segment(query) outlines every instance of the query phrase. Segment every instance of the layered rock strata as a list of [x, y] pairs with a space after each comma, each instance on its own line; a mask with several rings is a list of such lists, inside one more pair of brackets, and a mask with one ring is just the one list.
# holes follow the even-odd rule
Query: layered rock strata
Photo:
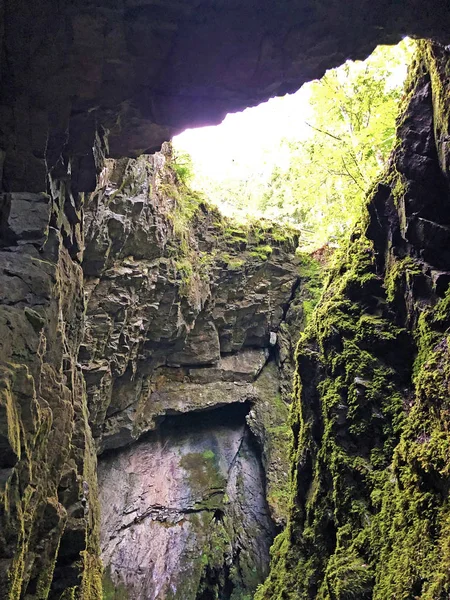
[[0, 511], [0, 598], [59, 598], [64, 591], [75, 587], [86, 597], [101, 595], [101, 573], [97, 530], [98, 506], [96, 482], [96, 452], [89, 424], [84, 380], [78, 360], [78, 350], [83, 334], [83, 274], [80, 264], [73, 260], [76, 245], [81, 242], [80, 228], [81, 212], [73, 207], [71, 222], [63, 217], [61, 206], [47, 194], [10, 193], [1, 196], [0, 294], [2, 301], [0, 312], [0, 491], [2, 501]]
[[[128, 594], [130, 598], [207, 598], [214, 593], [229, 599], [252, 593], [268, 571], [269, 548], [276, 530], [285, 522], [287, 507], [288, 454], [290, 445], [289, 413], [292, 346], [296, 342], [291, 333], [301, 325], [301, 307], [292, 303], [300, 284], [299, 261], [295, 255], [297, 236], [265, 223], [245, 229], [223, 218], [181, 184], [171, 166], [170, 147], [165, 147], [164, 154], [111, 164], [105, 183], [93, 197], [87, 230], [84, 269], [87, 294], [86, 331], [80, 353], [90, 407], [91, 424], [100, 454], [100, 493], [102, 513], [102, 556], [106, 572], [106, 588], [113, 598]], [[180, 424], [164, 434], [168, 418]], [[118, 453], [150, 431], [156, 433]], [[198, 428], [189, 425], [192, 414], [198, 414]], [[231, 424], [226, 427], [214, 416], [218, 413]]]

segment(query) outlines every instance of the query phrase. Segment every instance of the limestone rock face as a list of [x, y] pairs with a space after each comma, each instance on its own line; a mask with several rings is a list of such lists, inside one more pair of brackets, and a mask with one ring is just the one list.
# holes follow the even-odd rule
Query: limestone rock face
[[[170, 149], [165, 147], [164, 154], [111, 164], [101, 187], [93, 198], [87, 221], [86, 251], [83, 263], [87, 293], [86, 330], [80, 353], [87, 388], [92, 426], [100, 452], [109, 451], [100, 460], [100, 485], [102, 556], [107, 574], [104, 585], [115, 598], [128, 593], [130, 598], [194, 598], [216, 594], [251, 594], [267, 573], [270, 547], [277, 527], [285, 522], [287, 504], [288, 454], [290, 432], [287, 423], [290, 395], [281, 386], [293, 373], [278, 357], [291, 336], [277, 338], [299, 283], [298, 261], [294, 254], [297, 240], [274, 230], [241, 230], [207, 206], [200, 205], [182, 233], [188, 240], [188, 250], [176, 246], [178, 231], [175, 222], [184, 201], [170, 166]], [[124, 450], [118, 450], [150, 432], [154, 432]], [[121, 234], [117, 239], [110, 234], [120, 228]]]
[[91, 213], [87, 214], [86, 252], [83, 263], [86, 291], [86, 329], [79, 356], [86, 382], [91, 423], [100, 456], [99, 484], [100, 488], [102, 558], [106, 571], [104, 586], [111, 598], [153, 599], [236, 597], [252, 594], [268, 573], [269, 549], [278, 528], [285, 523], [287, 509], [288, 455], [291, 437], [288, 422], [292, 365], [287, 358], [296, 339], [287, 328], [279, 338], [300, 282], [296, 233], [278, 231], [275, 226], [240, 228], [203, 203], [194, 208], [189, 222], [184, 222], [182, 209], [191, 201], [172, 168], [169, 146], [161, 155], [111, 163], [90, 205]]
[[[109, 162], [83, 216], [77, 204], [64, 202], [65, 192], [55, 184], [51, 194], [9, 193], [1, 196], [2, 245], [0, 251], [1, 310], [0, 315], [1, 398], [0, 411], [0, 479], [2, 488], [0, 588], [3, 597], [99, 599], [101, 592], [96, 454], [129, 445], [147, 432], [156, 430], [169, 415], [211, 414], [223, 407], [245, 411], [226, 434], [210, 434], [221, 439], [217, 465], [221, 481], [220, 517], [214, 516], [213, 537], [190, 531], [187, 543], [202, 551], [226, 534], [227, 545], [220, 556], [185, 568], [195, 570], [195, 590], [235, 585], [236, 589], [253, 590], [268, 570], [268, 548], [276, 528], [286, 521], [289, 432], [287, 421], [289, 394], [286, 348], [294, 339], [278, 337], [299, 283], [296, 236], [267, 227], [243, 231], [191, 196], [171, 167], [168, 146], [161, 155]], [[150, 567], [142, 572], [147, 583], [135, 591], [143, 597], [162, 581], [171, 587], [172, 575], [160, 565], [154, 574]], [[195, 454], [190, 440], [170, 437], [176, 455]], [[247, 524], [254, 537], [244, 538], [237, 525], [258, 509], [262, 520]], [[182, 527], [174, 527], [171, 535], [182, 556], [186, 554]], [[129, 585], [121, 573], [114, 575], [108, 585]], [[182, 572], [175, 582], [181, 590], [187, 584]], [[212, 513], [207, 509], [199, 521], [208, 523]], [[242, 559], [238, 575], [227, 572]], [[102, 504], [107, 525], [110, 505]], [[173, 482], [183, 490], [179, 473]], [[180, 512], [190, 514], [189, 500]], [[105, 547], [105, 558], [115, 562]]]
[[[86, 275], [87, 302], [86, 331], [80, 354], [87, 386], [92, 424], [101, 450], [124, 445], [154, 427], [162, 415], [208, 409], [229, 403], [244, 402], [258, 396], [253, 385], [269, 357], [270, 336], [279, 330], [299, 280], [294, 238], [276, 241], [269, 231], [250, 233], [247, 240], [215, 211], [204, 207], [196, 213], [188, 230], [191, 255], [173, 254], [177, 236], [167, 211], [176, 209], [176, 191], [163, 155], [129, 161], [118, 182], [111, 181], [99, 190], [92, 201], [92, 214], [87, 218], [86, 251], [83, 265]], [[267, 241], [273, 244], [270, 256], [261, 257]], [[133, 189], [127, 188], [127, 179], [133, 182]], [[121, 235], [111, 236], [119, 226]]]
[[180, 598], [191, 600], [211, 594], [250, 594], [267, 574], [270, 547], [275, 531], [264, 492], [264, 474], [255, 443], [245, 423], [245, 410], [240, 407], [232, 409], [220, 409], [195, 418], [175, 417], [167, 421], [160, 430], [118, 454], [110, 454], [99, 460], [99, 485], [102, 510], [101, 540], [103, 561], [107, 572], [105, 590], [115, 590], [115, 597], [128, 597], [137, 600], [159, 600]]
[[[81, 368], [77, 361], [78, 349], [83, 333], [82, 268], [73, 260], [74, 242], [79, 234], [79, 226], [71, 225], [56, 202], [46, 194], [11, 193], [1, 195], [0, 294], [2, 303], [0, 307], [0, 492], [2, 500], [0, 515], [0, 597], [5, 598], [34, 598], [59, 597], [63, 591], [88, 586], [99, 595], [101, 587], [101, 569], [98, 554], [98, 540], [92, 534], [97, 522], [98, 510], [95, 449], [88, 421], [87, 400]], [[64, 237], [55, 226], [59, 219], [66, 232]]]

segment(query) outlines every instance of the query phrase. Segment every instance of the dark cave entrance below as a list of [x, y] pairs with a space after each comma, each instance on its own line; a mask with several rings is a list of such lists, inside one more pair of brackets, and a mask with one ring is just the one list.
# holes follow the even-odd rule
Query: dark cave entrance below
[[186, 600], [205, 600], [216, 597], [229, 600], [239, 594], [252, 593], [268, 573], [270, 547], [278, 530], [271, 518], [265, 494], [266, 481], [260, 445], [245, 421], [252, 403], [242, 402], [194, 413], [165, 416], [156, 431], [147, 433], [134, 444], [122, 449], [105, 453], [99, 460], [99, 483], [102, 512], [101, 531], [102, 554], [107, 574], [106, 588], [115, 592], [110, 598], [115, 600], [126, 589], [131, 600], [148, 600], [171, 597], [169, 590], [177, 589]]

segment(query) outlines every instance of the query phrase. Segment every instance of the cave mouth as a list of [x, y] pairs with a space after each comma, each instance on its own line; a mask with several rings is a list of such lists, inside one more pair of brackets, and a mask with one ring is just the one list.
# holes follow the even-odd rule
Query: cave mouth
[[220, 125], [188, 130], [172, 139], [175, 152], [175, 165], [182, 177], [225, 215], [245, 224], [263, 218], [301, 231], [300, 248], [313, 251], [325, 244], [336, 242], [359, 221], [368, 191], [387, 163], [395, 138], [395, 125], [408, 67], [412, 60], [416, 45], [411, 39], [405, 38], [395, 46], [380, 46], [364, 61], [347, 61], [339, 67], [327, 71], [321, 79], [306, 83], [295, 93], [275, 98], [240, 113], [228, 114]]
[[147, 432], [141, 439], [143, 440], [150, 439], [154, 436], [170, 437], [170, 435], [189, 430], [200, 433], [212, 427], [232, 427], [245, 423], [247, 416], [251, 410], [252, 404], [249, 400], [242, 402], [234, 402], [227, 405], [185, 413], [168, 413], [159, 419], [158, 430], [155, 432]]
[[182, 597], [187, 600], [230, 599], [253, 593], [258, 585], [264, 581], [269, 569], [269, 549], [278, 530], [271, 517], [265, 494], [266, 481], [260, 449], [246, 421], [251, 407], [250, 401], [195, 413], [167, 416], [156, 431], [148, 433], [133, 445], [118, 451], [110, 451], [100, 457], [98, 468], [101, 514], [101, 547], [105, 573], [104, 584], [108, 599], [129, 598], [133, 600], [160, 600]]

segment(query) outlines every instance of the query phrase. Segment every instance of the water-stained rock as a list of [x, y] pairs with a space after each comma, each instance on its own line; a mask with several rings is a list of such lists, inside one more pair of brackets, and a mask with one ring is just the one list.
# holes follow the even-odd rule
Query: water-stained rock
[[257, 446], [245, 422], [246, 406], [233, 407], [202, 414], [196, 418], [176, 417], [163, 424], [160, 430], [117, 454], [109, 454], [99, 462], [99, 482], [102, 513], [101, 541], [103, 562], [106, 570], [105, 587], [111, 598], [131, 598], [135, 600], [193, 600], [215, 594], [223, 598], [236, 597], [240, 594], [251, 594], [267, 573], [270, 547], [275, 531], [264, 492], [264, 473]]

